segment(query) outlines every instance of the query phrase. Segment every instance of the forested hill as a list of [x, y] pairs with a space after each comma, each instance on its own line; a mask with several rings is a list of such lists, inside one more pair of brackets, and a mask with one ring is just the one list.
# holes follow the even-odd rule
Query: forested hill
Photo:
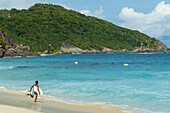
[[63, 44], [72, 46], [80, 48], [84, 50], [101, 50], [104, 48], [108, 48], [114, 50], [121, 50], [125, 49], [130, 51], [140, 47], [157, 48], [157, 44], [158, 40], [157, 40], [137, 31], [132, 30], [123, 28], [115, 25], [110, 22], [93, 17], [87, 16], [72, 10], [68, 10], [62, 7], [57, 5], [41, 4], [36, 4], [27, 10], [25, 9], [19, 10], [15, 9], [7, 10], [0, 10], [0, 31], [6, 32], [8, 36], [12, 39], [15, 45], [21, 44], [30, 46], [34, 52], [42, 52], [46, 50], [53, 52], [59, 51]]

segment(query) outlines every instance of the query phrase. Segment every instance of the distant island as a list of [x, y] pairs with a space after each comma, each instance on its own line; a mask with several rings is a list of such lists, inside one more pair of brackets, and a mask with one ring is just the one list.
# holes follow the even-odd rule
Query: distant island
[[145, 34], [132, 30], [124, 28], [117, 26], [112, 23], [95, 17], [87, 16], [78, 12], [71, 10], [66, 9], [61, 6], [48, 4], [36, 4], [28, 9], [29, 10], [24, 9], [20, 10], [14, 9], [9, 10], [3, 9], [5, 10], [0, 10], [0, 57], [9, 56], [27, 56], [44, 54], [75, 53], [87, 53], [110, 52], [132, 52], [136, 53], [141, 52], [166, 52], [170, 49], [164, 44], [158, 40], [150, 37]]

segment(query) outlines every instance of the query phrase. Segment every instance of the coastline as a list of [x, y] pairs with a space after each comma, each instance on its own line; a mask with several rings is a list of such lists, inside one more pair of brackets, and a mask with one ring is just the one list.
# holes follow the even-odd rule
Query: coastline
[[48, 100], [44, 98], [39, 98], [37, 103], [34, 103], [33, 99], [29, 98], [31, 97], [24, 96], [24, 93], [17, 91], [13, 91], [5, 89], [0, 89], [0, 113], [10, 113], [11, 109], [13, 112], [14, 113], [18, 113], [22, 111], [25, 113], [134, 113], [136, 112], [128, 111], [124, 110], [120, 108], [111, 106], [91, 105], [86, 104], [78, 105], [69, 104], [57, 102], [56, 101]]
[[75, 46], [69, 45], [65, 45], [60, 47], [60, 50], [56, 52], [50, 53], [49, 50], [45, 50], [44, 52], [33, 52], [31, 48], [32, 47], [20, 45], [5, 47], [7, 48], [2, 48], [2, 45], [0, 45], [0, 58], [9, 57], [20, 57], [37, 56], [44, 56], [56, 54], [88, 54], [105, 53], [166, 53], [170, 52], [170, 48], [167, 47], [167, 46], [160, 42], [158, 42], [157, 48], [153, 48], [143, 47], [143, 46], [135, 48], [132, 50], [123, 49], [121, 50], [115, 50], [105, 47], [104, 46], [102, 50], [94, 50], [96, 49], [90, 50], [85, 50]]
[[166, 52], [137, 52], [139, 53], [131, 52], [100, 52], [86, 53], [61, 53], [47, 54], [37, 54], [39, 55], [35, 54], [37, 55], [25, 56], [12, 56], [0, 57], [1, 58], [17, 58], [28, 57], [32, 58], [30, 57], [43, 57], [57, 55], [73, 54], [104, 54], [117, 53], [122, 53], [129, 54], [127, 53], [131, 54], [129, 53], [134, 54], [155, 54], [164, 53], [162, 54], [170, 53], [170, 51]]

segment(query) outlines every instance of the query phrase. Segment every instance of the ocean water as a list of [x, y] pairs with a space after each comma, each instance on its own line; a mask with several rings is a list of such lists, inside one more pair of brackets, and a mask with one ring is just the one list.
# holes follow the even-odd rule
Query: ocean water
[[[4, 87], [8, 89], [20, 91], [24, 91], [28, 90], [33, 85], [35, 80], [38, 80], [40, 86], [44, 93], [44, 95], [49, 96], [49, 99], [62, 102], [77, 104], [88, 104], [115, 105], [122, 108], [132, 110], [138, 113], [170, 113], [170, 53], [144, 54], [120, 53], [111, 53], [107, 54], [73, 54], [55, 55], [39, 57], [24, 57], [6, 58], [0, 59], [0, 87]], [[126, 68], [123, 64], [130, 64]]]

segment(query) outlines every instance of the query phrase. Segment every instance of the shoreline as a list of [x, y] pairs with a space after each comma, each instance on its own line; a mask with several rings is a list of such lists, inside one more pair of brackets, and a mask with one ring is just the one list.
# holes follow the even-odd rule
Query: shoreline
[[139, 53], [131, 52], [101, 52], [87, 53], [61, 53], [47, 54], [42, 54], [27, 56], [5, 56], [0, 58], [18, 58], [29, 57], [27, 58], [31, 57], [29, 58], [36, 57], [43, 57], [57, 55], [62, 55], [71, 54], [69, 55], [74, 54], [110, 54], [114, 53], [112, 54], [116, 53], [129, 54], [161, 54], [162, 53], [163, 54], [170, 53], [170, 51], [166, 52], [137, 52]]
[[[25, 109], [26, 111], [28, 110], [31, 112], [25, 112], [26, 113], [134, 113], [136, 112], [124, 110], [120, 108], [111, 106], [94, 105], [86, 104], [79, 105], [73, 104], [68, 104], [54, 101], [45, 99], [40, 97], [38, 100], [39, 101], [35, 103], [32, 98], [25, 96], [24, 97], [24, 93], [18, 91], [14, 91], [6, 89], [0, 89], [0, 109], [3, 108], [3, 109], [7, 107], [13, 109], [15, 109], [13, 113], [19, 113], [15, 110], [23, 110]], [[4, 113], [8, 113], [10, 112], [6, 112]], [[1, 109], [0, 112], [2, 112]]]

